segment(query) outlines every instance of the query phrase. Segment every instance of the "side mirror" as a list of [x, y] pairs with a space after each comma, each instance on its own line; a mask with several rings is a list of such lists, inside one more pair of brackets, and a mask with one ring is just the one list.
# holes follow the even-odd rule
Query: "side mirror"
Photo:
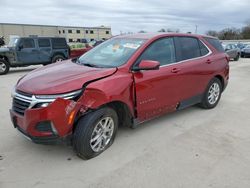
[[147, 70], [158, 70], [160, 66], [160, 63], [157, 61], [147, 60], [143, 60], [139, 63], [139, 67], [134, 67], [133, 69], [134, 71]]

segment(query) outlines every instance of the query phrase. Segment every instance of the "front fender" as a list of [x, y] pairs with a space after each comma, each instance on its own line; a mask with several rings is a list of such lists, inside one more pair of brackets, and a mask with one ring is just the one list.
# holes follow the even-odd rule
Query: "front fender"
[[127, 74], [116, 73], [115, 75], [100, 80], [92, 83], [87, 86], [84, 92], [82, 97], [78, 100], [86, 109], [96, 109], [106, 104], [113, 102], [121, 102], [127, 105], [132, 115], [134, 115], [134, 91], [132, 75], [127, 73]]

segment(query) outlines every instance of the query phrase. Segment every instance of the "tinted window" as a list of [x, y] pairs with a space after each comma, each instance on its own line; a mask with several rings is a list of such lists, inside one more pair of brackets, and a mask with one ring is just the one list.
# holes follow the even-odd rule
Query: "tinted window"
[[38, 39], [38, 43], [39, 47], [50, 47], [50, 40], [48, 39]]
[[179, 42], [180, 53], [181, 55], [180, 60], [185, 60], [194, 58], [199, 57], [201, 56], [199, 44], [197, 39], [192, 37], [177, 37]]
[[161, 66], [162, 65], [170, 64], [176, 62], [175, 51], [174, 42], [173, 38], [166, 38], [158, 40], [149, 46], [143, 53], [137, 61], [136, 64], [137, 66], [141, 61], [142, 60], [152, 60], [160, 62]]
[[209, 52], [209, 51], [205, 45], [200, 41], [199, 42], [200, 50], [201, 56], [204, 56], [208, 54]]
[[224, 50], [219, 40], [214, 38], [204, 37], [204, 39], [208, 42], [210, 42], [208, 43], [214, 47], [214, 48], [220, 52], [224, 52]]
[[90, 34], [94, 34], [94, 31], [92, 30], [90, 30]]
[[68, 33], [72, 33], [72, 30], [68, 30]]
[[52, 45], [54, 49], [67, 48], [67, 44], [65, 39], [63, 38], [52, 38], [51, 41], [52, 41]]
[[80, 30], [78, 30], [75, 32], [79, 34], [80, 32]]
[[33, 39], [24, 39], [21, 41], [21, 45], [23, 45], [23, 48], [35, 48], [35, 44]]

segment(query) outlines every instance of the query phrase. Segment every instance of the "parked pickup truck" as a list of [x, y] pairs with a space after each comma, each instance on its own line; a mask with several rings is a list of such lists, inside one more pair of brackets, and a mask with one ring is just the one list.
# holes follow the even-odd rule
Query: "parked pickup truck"
[[164, 114], [178, 110], [197, 104], [206, 109], [214, 108], [218, 103], [222, 93], [227, 85], [229, 77], [229, 57], [224, 51], [218, 39], [206, 36], [186, 34], [149, 34], [149, 33], [115, 37], [106, 41], [101, 45], [94, 48], [77, 59], [69, 60], [39, 68], [29, 73], [18, 81], [12, 93], [13, 105], [10, 111], [11, 119], [15, 127], [27, 138], [36, 143], [51, 143], [63, 140], [70, 140], [78, 156], [85, 159], [90, 159], [100, 154], [112, 144], [119, 126], [124, 125], [134, 128], [141, 123]]
[[8, 73], [10, 67], [21, 67], [25, 66], [42, 64], [44, 65], [59, 61], [64, 60], [69, 58], [69, 49], [65, 38], [47, 37], [23, 37], [21, 38], [17, 37], [11, 39], [9, 44], [5, 47], [0, 48], [0, 75]]

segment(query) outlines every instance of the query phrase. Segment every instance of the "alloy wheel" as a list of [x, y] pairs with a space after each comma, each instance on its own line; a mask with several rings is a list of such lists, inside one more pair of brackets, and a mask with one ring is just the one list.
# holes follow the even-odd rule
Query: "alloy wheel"
[[0, 72], [5, 72], [7, 67], [6, 66], [3, 62], [0, 62]]
[[208, 101], [211, 105], [215, 104], [218, 100], [220, 95], [220, 87], [218, 83], [213, 83], [210, 87], [208, 93]]
[[114, 132], [114, 120], [111, 118], [113, 117], [104, 117], [97, 123], [93, 131], [91, 136], [90, 143], [91, 149], [95, 152], [99, 152], [105, 149], [108, 145], [110, 142]]

